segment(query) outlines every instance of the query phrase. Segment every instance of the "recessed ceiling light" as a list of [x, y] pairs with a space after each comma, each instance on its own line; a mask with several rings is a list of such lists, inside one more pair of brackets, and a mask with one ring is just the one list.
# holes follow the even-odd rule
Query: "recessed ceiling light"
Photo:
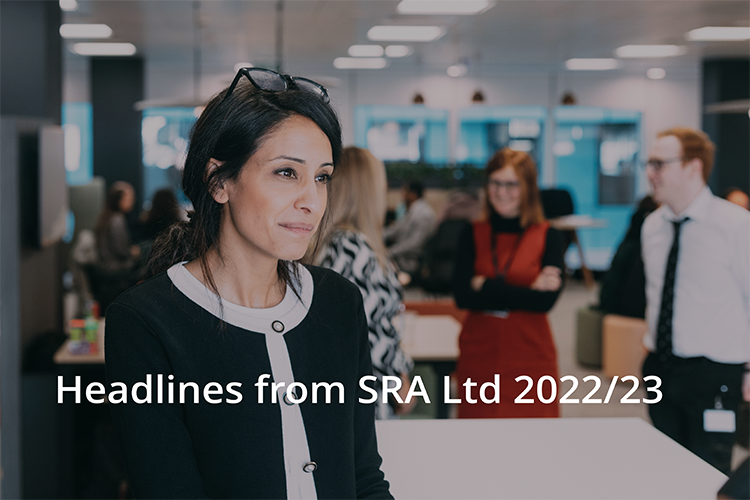
[[399, 14], [423, 14], [446, 15], [467, 15], [478, 14], [487, 10], [494, 4], [488, 0], [403, 0], [398, 4], [397, 9]]
[[686, 35], [686, 39], [693, 41], [740, 41], [750, 39], [750, 27], [724, 27], [709, 26], [689, 31]]
[[78, 4], [76, 0], [59, 0], [59, 5], [61, 10], [66, 11], [74, 11], [78, 9]]
[[382, 69], [387, 65], [387, 61], [383, 58], [366, 58], [358, 57], [354, 58], [350, 57], [338, 57], [333, 61], [334, 67], [341, 69]]
[[136, 53], [136, 47], [131, 43], [75, 43], [73, 46], [73, 52], [86, 56], [129, 56]]
[[444, 28], [436, 26], [415, 26], [393, 25], [372, 26], [367, 35], [370, 40], [377, 41], [400, 41], [423, 42], [432, 41], [436, 40], [445, 34]]
[[385, 47], [385, 56], [392, 58], [397, 58], [404, 57], [410, 55], [412, 51], [410, 46], [403, 45], [389, 45]]
[[565, 65], [568, 70], [595, 70], [599, 71], [604, 70], [609, 70], [617, 68], [619, 64], [617, 60], [612, 58], [573, 58], [566, 61]]
[[462, 64], [453, 65], [448, 67], [446, 71], [449, 76], [454, 77], [459, 77], [465, 75], [468, 69], [466, 65]]
[[686, 53], [686, 49], [684, 46], [672, 45], [627, 45], [618, 48], [615, 53], [619, 58], [655, 58], [679, 56]]
[[107, 24], [62, 24], [59, 29], [60, 35], [64, 38], [86, 38], [97, 39], [108, 38], [112, 36], [112, 30]]
[[647, 76], [648, 78], [653, 80], [657, 80], [665, 78], [666, 74], [666, 71], [662, 68], [651, 68], [647, 70]]
[[348, 50], [348, 54], [353, 57], [380, 57], [383, 55], [384, 51], [383, 47], [379, 45], [351, 45]]

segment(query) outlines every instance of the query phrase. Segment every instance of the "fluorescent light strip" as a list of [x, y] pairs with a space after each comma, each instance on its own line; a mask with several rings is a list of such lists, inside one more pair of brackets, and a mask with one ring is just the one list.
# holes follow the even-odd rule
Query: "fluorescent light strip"
[[437, 40], [445, 34], [444, 28], [436, 26], [415, 26], [393, 25], [384, 25], [382, 26], [374, 26], [369, 30], [367, 35], [370, 40], [377, 41], [394, 41], [417, 42], [425, 42]]
[[404, 57], [410, 55], [412, 51], [411, 47], [404, 45], [389, 45], [385, 47], [385, 55], [390, 58], [397, 58]]
[[383, 58], [364, 58], [356, 57], [358, 58], [346, 57], [337, 57], [332, 64], [338, 69], [382, 69], [387, 65], [387, 61]]
[[75, 43], [73, 46], [73, 52], [86, 56], [128, 56], [136, 54], [136, 47], [131, 43]]
[[618, 58], [652, 58], [671, 57], [683, 55], [687, 52], [686, 48], [684, 46], [672, 45], [627, 45], [618, 48], [615, 52]]
[[652, 68], [648, 69], [646, 74], [649, 79], [655, 80], [659, 80], [665, 78], [666, 74], [666, 71], [662, 68]]
[[112, 30], [107, 24], [62, 24], [59, 29], [59, 32], [62, 37], [67, 39], [74, 38], [104, 39], [112, 36]]
[[382, 46], [378, 45], [351, 45], [348, 50], [348, 54], [353, 57], [380, 57], [384, 54], [384, 50]]
[[59, 0], [59, 5], [61, 10], [66, 11], [74, 11], [78, 9], [78, 4], [76, 0]]
[[741, 41], [750, 39], [750, 27], [724, 27], [709, 26], [689, 31], [686, 35], [686, 39], [693, 41]]
[[566, 61], [565, 65], [568, 70], [592, 70], [596, 71], [611, 70], [616, 68], [620, 65], [617, 60], [612, 58], [573, 58]]
[[472, 15], [481, 13], [490, 8], [493, 4], [488, 0], [403, 0], [397, 5], [397, 10], [399, 14], [456, 15]]

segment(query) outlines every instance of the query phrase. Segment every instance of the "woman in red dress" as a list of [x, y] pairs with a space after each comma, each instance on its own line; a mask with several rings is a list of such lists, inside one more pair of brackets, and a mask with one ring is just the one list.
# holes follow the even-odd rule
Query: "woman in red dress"
[[[464, 322], [459, 341], [460, 353], [456, 373], [462, 401], [459, 407], [459, 418], [519, 418], [560, 416], [556, 396], [551, 403], [541, 403], [537, 390], [541, 377], [549, 376], [558, 384], [557, 353], [546, 313], [552, 308], [562, 288], [563, 250], [561, 235], [545, 221], [540, 200], [535, 164], [528, 154], [504, 148], [496, 153], [486, 166], [486, 219], [467, 226], [460, 240], [454, 276], [454, 292], [458, 307], [471, 310]], [[494, 382], [496, 373], [500, 376], [500, 402], [484, 403], [480, 397], [480, 389], [485, 382]], [[515, 379], [521, 375], [529, 376], [534, 386], [521, 398], [534, 403], [522, 403], [515, 400], [528, 386], [527, 381]], [[551, 400], [552, 385], [548, 379], [542, 383], [542, 395], [545, 401]], [[467, 398], [464, 384], [469, 379], [478, 385], [472, 387], [471, 400]], [[495, 390], [488, 386], [483, 393], [491, 401]]]

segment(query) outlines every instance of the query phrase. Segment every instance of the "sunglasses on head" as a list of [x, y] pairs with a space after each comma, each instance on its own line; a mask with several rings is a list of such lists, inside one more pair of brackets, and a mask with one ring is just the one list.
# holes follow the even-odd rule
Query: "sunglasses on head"
[[303, 91], [312, 93], [320, 97], [325, 103], [329, 103], [329, 98], [326, 88], [318, 83], [303, 77], [292, 77], [288, 75], [284, 75], [272, 70], [261, 68], [250, 68], [246, 67], [240, 69], [228, 89], [224, 99], [225, 100], [230, 96], [236, 87], [240, 79], [244, 76], [259, 90], [274, 92], [282, 92], [288, 90], [291, 84], [298, 89]]

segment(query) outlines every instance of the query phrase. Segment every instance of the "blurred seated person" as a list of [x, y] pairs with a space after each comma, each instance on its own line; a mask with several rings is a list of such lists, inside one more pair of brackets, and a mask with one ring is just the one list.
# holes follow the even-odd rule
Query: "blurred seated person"
[[[403, 217], [384, 229], [383, 234], [387, 249], [400, 271], [413, 277], [418, 274], [424, 245], [434, 228], [435, 224], [435, 213], [431, 206], [423, 199], [423, 184], [417, 181], [413, 181], [404, 185], [403, 192], [404, 201], [407, 211]], [[400, 278], [403, 284], [404, 279]]]
[[722, 198], [746, 209], [746, 210], [750, 210], [750, 196], [741, 189], [737, 187], [730, 187], [725, 190], [722, 196]]
[[641, 256], [641, 228], [646, 217], [659, 206], [649, 194], [641, 200], [636, 210], [632, 216], [630, 225], [612, 260], [611, 264], [602, 281], [599, 309], [607, 313], [639, 318], [645, 318], [646, 299], [645, 294], [645, 279], [643, 263]]
[[159, 234], [174, 223], [183, 220], [181, 216], [182, 212], [177, 200], [171, 189], [161, 189], [154, 194], [151, 203], [151, 208], [147, 211], [142, 212], [140, 217], [144, 239], [151, 241], [155, 240]]
[[132, 244], [130, 233], [125, 215], [132, 211], [135, 201], [135, 191], [130, 183], [119, 181], [114, 183], [108, 192], [104, 207], [99, 216], [94, 230], [98, 257], [97, 262], [90, 277], [94, 298], [100, 302], [102, 312], [106, 311], [106, 307], [122, 292], [137, 282], [136, 260], [141, 256], [140, 246]]

